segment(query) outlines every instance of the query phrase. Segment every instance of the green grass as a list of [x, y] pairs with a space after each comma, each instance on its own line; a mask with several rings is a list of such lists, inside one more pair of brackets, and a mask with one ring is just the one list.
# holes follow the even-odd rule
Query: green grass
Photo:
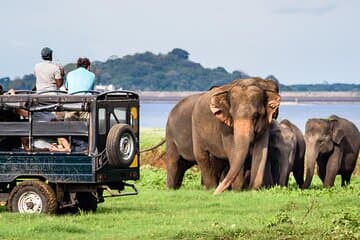
[[[106, 198], [106, 202], [99, 204], [97, 213], [86, 213], [49, 216], [45, 215], [22, 215], [7, 212], [5, 207], [0, 207], [0, 239], [149, 239], [269, 239], [360, 239], [360, 177], [353, 177], [350, 186], [342, 188], [337, 177], [335, 188], [323, 189], [318, 177], [314, 177], [310, 190], [300, 191], [292, 178], [288, 188], [277, 187], [258, 191], [226, 192], [220, 195], [214, 196], [212, 191], [204, 191], [201, 186], [199, 173], [195, 168], [186, 173], [183, 187], [176, 191], [166, 190], [165, 185], [166, 174], [164, 170], [158, 169], [148, 166], [143, 166], [141, 170], [141, 180], [135, 183], [139, 190], [139, 195], [119, 198]], [[156, 134], [149, 130], [149, 136], [156, 139]], [[150, 140], [149, 147], [153, 144]]]
[[303, 191], [296, 188], [293, 179], [288, 189], [279, 187], [257, 191], [233, 192], [226, 192], [221, 195], [214, 196], [211, 191], [204, 191], [200, 185], [200, 178], [197, 171], [193, 170], [186, 174], [183, 188], [176, 191], [165, 190], [165, 171], [143, 166], [141, 180], [135, 184], [139, 187], [139, 195], [119, 198], [106, 198], [105, 203], [100, 204], [96, 213], [82, 213], [75, 215], [70, 214], [57, 216], [39, 215], [24, 215], [8, 213], [4, 207], [0, 208], [0, 239], [133, 239], [291, 239], [360, 239], [360, 177], [354, 177], [350, 186], [341, 189], [338, 178], [335, 188], [330, 189], [323, 189], [316, 177], [311, 189]]

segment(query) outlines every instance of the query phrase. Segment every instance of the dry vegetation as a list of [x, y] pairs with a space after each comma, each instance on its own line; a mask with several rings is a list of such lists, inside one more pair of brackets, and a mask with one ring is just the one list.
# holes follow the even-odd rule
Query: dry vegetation
[[148, 165], [158, 168], [162, 168], [165, 169], [166, 167], [165, 158], [166, 154], [165, 150], [161, 149], [157, 148], [159, 149], [155, 149], [149, 152], [146, 152], [141, 155], [141, 166]]

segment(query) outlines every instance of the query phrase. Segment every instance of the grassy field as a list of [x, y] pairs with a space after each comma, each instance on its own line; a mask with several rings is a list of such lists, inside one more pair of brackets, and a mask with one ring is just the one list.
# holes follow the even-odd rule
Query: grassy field
[[[165, 182], [166, 174], [164, 170], [147, 165], [142, 167], [141, 180], [135, 183], [139, 190], [139, 195], [119, 198], [107, 198], [105, 202], [99, 205], [97, 213], [86, 213], [49, 216], [45, 215], [23, 215], [8, 213], [5, 207], [0, 207], [0, 239], [151, 239], [280, 239], [360, 239], [360, 177], [353, 177], [352, 182], [347, 188], [341, 188], [338, 179], [334, 188], [324, 190], [316, 176], [310, 189], [304, 191], [298, 190], [292, 178], [289, 188], [282, 188], [278, 187], [256, 191], [234, 192], [226, 192], [221, 195], [214, 196], [211, 191], [204, 191], [200, 185], [200, 176], [196, 169], [187, 172], [185, 178], [184, 185], [180, 190], [170, 191], [165, 189]], [[164, 130], [146, 130], [142, 134], [141, 146], [145, 148], [150, 146], [160, 140]], [[151, 139], [146, 144], [147, 138]]]

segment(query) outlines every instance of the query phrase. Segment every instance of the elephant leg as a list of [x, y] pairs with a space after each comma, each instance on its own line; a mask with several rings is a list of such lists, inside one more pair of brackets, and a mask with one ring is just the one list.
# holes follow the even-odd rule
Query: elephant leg
[[252, 171], [248, 170], [245, 170], [244, 177], [244, 184], [243, 188], [245, 188], [249, 187], [250, 181], [250, 172]]
[[231, 189], [235, 191], [239, 191], [244, 189], [248, 187], [249, 185], [250, 179], [250, 175], [251, 161], [250, 157], [247, 157], [245, 163], [245, 167], [242, 169], [240, 171], [238, 175], [235, 179], [233, 183], [231, 185]]
[[289, 172], [288, 167], [289, 169], [289, 165], [288, 160], [287, 162], [282, 165], [284, 166], [281, 166], [279, 178], [279, 185], [281, 186], [285, 186], [287, 185], [288, 175], [289, 177]]
[[238, 175], [234, 181], [231, 185], [231, 189], [235, 191], [239, 191], [243, 189], [245, 184], [245, 180], [243, 176], [244, 176], [244, 169], [241, 169]]
[[[213, 170], [210, 170], [214, 173], [214, 177], [216, 181], [217, 185], [223, 180], [229, 169], [229, 164], [225, 161], [221, 159], [219, 159], [210, 155], [210, 163], [211, 161], [210, 168]], [[204, 179], [202, 175], [201, 176], [201, 185], [204, 186]]]
[[293, 170], [293, 174], [297, 184], [300, 188], [303, 185], [304, 181], [304, 159], [299, 159], [297, 156], [295, 159]]
[[349, 184], [350, 184], [351, 174], [352, 173], [345, 173], [341, 175], [342, 179], [342, 181], [341, 186], [345, 186]]
[[216, 172], [214, 170], [211, 166], [210, 159], [210, 155], [207, 151], [202, 151], [198, 149], [199, 150], [194, 150], [194, 154], [202, 175], [202, 181], [206, 189], [216, 188], [218, 180], [216, 176]]
[[318, 175], [322, 182], [323, 183], [324, 183], [326, 174], [326, 162], [324, 161], [319, 161], [318, 164]]
[[225, 176], [229, 168], [229, 164], [227, 160], [219, 159], [211, 155], [210, 156], [210, 164], [211, 170], [214, 174], [214, 176], [216, 179], [217, 184], [219, 184]]
[[358, 155], [353, 153], [346, 153], [348, 154], [344, 154], [344, 157], [342, 162], [341, 163], [340, 171], [342, 178], [342, 186], [346, 186], [346, 185], [350, 184], [350, 181], [352, 173], [354, 170], [355, 169]]
[[330, 156], [327, 163], [326, 168], [326, 173], [324, 183], [324, 187], [331, 187], [334, 185], [335, 179], [336, 176], [339, 171], [342, 157], [342, 153], [343, 153], [341, 148], [335, 145], [333, 153]]
[[177, 189], [181, 186], [181, 182], [179, 182], [181, 176], [185, 175], [184, 174], [183, 170], [179, 167], [179, 163], [181, 159], [181, 157], [178, 152], [176, 146], [173, 142], [169, 143], [168, 141], [167, 146], [167, 156], [166, 160], [167, 178], [167, 188], [172, 189]]
[[196, 162], [192, 161], [185, 160], [185, 159], [181, 157], [179, 161], [178, 167], [179, 169], [178, 174], [176, 180], [176, 185], [179, 189], [181, 187], [184, 175], [187, 170], [196, 164]]
[[257, 142], [254, 146], [253, 149], [252, 159], [251, 166], [250, 181], [249, 188], [254, 189], [258, 189], [262, 186], [263, 182], [264, 175], [266, 162], [267, 158], [268, 149], [269, 135], [269, 129], [267, 129], [263, 135]]
[[[270, 157], [271, 169], [271, 173], [274, 184], [277, 185], [279, 184], [280, 168], [279, 164], [275, 159], [274, 161], [274, 157]], [[269, 161], [269, 157], [268, 160], [266, 161]], [[271, 154], [270, 152], [269, 154]]]
[[267, 158], [265, 167], [265, 171], [263, 179], [263, 185], [266, 187], [270, 187], [275, 185], [275, 184], [272, 174], [272, 167], [273, 167], [271, 163], [271, 160], [268, 158]]

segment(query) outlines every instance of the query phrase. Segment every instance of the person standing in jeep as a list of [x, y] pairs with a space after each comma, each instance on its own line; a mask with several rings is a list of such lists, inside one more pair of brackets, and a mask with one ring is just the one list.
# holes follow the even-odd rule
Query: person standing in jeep
[[[53, 58], [53, 50], [47, 47], [44, 47], [41, 51], [41, 56], [43, 60], [42, 62], [36, 64], [34, 69], [36, 80], [36, 92], [50, 91], [54, 91], [58, 90], [63, 85], [64, 69], [58, 65], [52, 62]], [[55, 114], [48, 112], [34, 112], [33, 117], [34, 121], [50, 121], [56, 118]]]
[[36, 80], [36, 90], [39, 92], [44, 91], [59, 90], [59, 88], [63, 85], [64, 69], [61, 67], [57, 65], [52, 62], [53, 58], [53, 52], [50, 48], [46, 47], [44, 47], [41, 51], [41, 56], [43, 60], [42, 62], [36, 64], [34, 69]]
[[[95, 74], [90, 71], [90, 61], [87, 57], [83, 58], [80, 57], [77, 61], [77, 69], [71, 71], [67, 74], [66, 79], [65, 86], [69, 94], [84, 91], [89, 91], [94, 90], [95, 80]], [[72, 138], [72, 147], [73, 151], [83, 152], [88, 150], [88, 138], [83, 136], [77, 136]], [[80, 120], [87, 121], [89, 117], [89, 113], [81, 111], [75, 111], [71, 112], [65, 112], [65, 120], [76, 121]]]

